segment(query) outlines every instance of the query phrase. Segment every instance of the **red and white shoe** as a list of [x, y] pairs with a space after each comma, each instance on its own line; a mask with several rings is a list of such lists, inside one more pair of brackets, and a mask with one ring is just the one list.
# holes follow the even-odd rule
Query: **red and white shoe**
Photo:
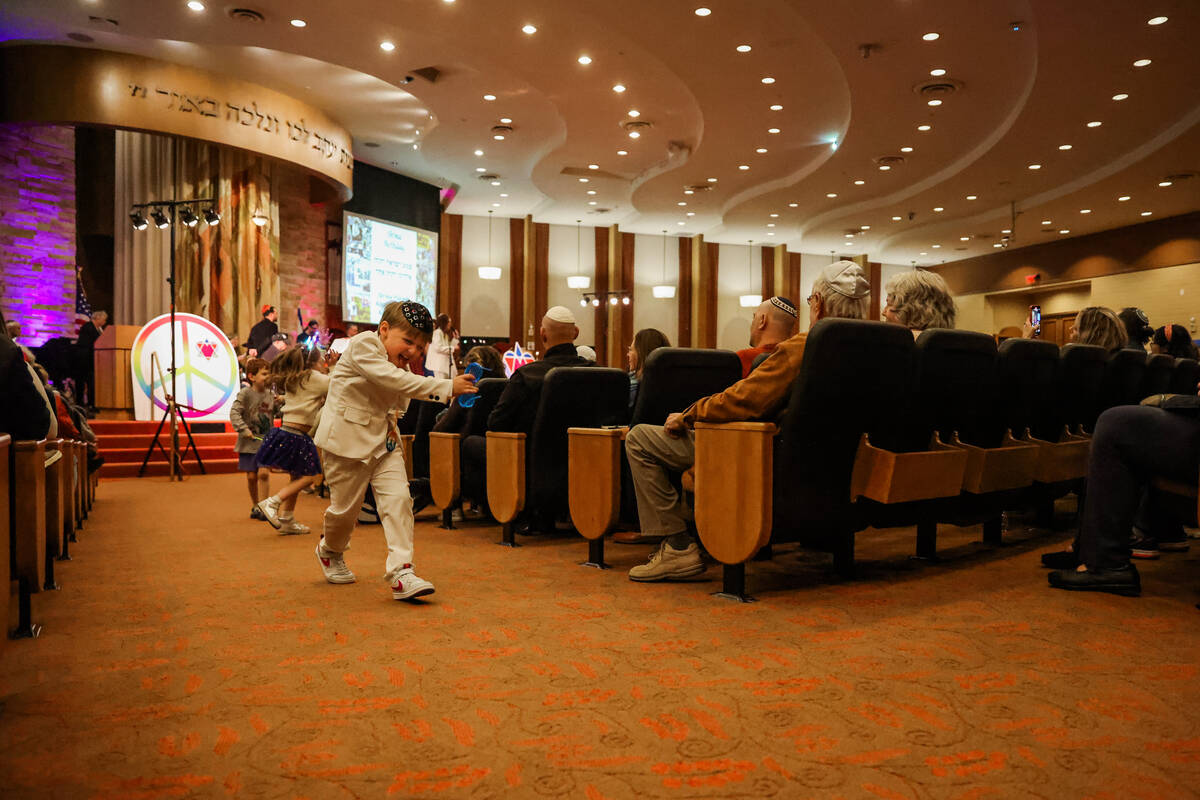
[[342, 554], [333, 552], [325, 549], [322, 538], [317, 545], [315, 551], [327, 581], [336, 584], [346, 584], [355, 582], [355, 574], [346, 566]]
[[389, 582], [395, 600], [408, 600], [433, 594], [435, 590], [433, 584], [421, 578], [414, 573], [411, 565], [405, 565], [400, 571], [393, 576]]

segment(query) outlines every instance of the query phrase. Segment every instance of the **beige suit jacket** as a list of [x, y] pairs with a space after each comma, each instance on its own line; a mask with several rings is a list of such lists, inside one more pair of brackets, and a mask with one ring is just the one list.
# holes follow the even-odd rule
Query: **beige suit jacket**
[[313, 438], [316, 445], [326, 451], [347, 458], [366, 460], [385, 452], [389, 426], [406, 411], [410, 398], [445, 403], [452, 397], [452, 380], [418, 376], [391, 363], [379, 335], [372, 331], [365, 331], [353, 337], [330, 375], [329, 392], [321, 419]]

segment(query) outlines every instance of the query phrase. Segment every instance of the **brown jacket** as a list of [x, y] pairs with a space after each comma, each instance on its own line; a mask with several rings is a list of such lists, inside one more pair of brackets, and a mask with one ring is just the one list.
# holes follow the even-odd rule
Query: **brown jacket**
[[803, 358], [807, 333], [799, 333], [778, 345], [772, 354], [753, 372], [724, 391], [698, 400], [683, 413], [683, 422], [690, 427], [697, 421], [720, 422], [763, 420], [775, 420], [785, 409], [793, 383], [798, 375]]

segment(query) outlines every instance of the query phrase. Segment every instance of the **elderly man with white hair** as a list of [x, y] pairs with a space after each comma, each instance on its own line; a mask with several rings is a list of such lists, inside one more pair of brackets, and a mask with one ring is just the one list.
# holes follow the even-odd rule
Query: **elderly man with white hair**
[[[692, 579], [707, 570], [696, 541], [686, 525], [692, 513], [669, 479], [669, 472], [683, 472], [693, 465], [695, 457], [693, 425], [698, 421], [719, 423], [754, 420], [774, 420], [783, 412], [803, 359], [807, 333], [799, 333], [780, 343], [762, 364], [742, 380], [722, 392], [701, 399], [681, 413], [670, 414], [663, 426], [637, 425], [627, 434], [626, 450], [638, 503], [642, 537], [663, 539], [647, 563], [630, 569], [629, 578], [637, 582]], [[809, 302], [810, 325], [828, 316], [863, 320], [868, 314], [870, 306], [869, 283], [860, 266], [850, 261], [839, 261], [825, 267], [814, 283]]]

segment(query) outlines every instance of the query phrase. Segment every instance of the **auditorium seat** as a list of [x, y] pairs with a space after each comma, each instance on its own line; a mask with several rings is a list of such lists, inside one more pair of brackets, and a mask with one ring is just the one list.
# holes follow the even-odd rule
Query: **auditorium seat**
[[36, 441], [16, 441], [10, 447], [10, 468], [12, 523], [12, 578], [19, 582], [19, 621], [13, 637], [36, 637], [40, 632], [40, 626], [32, 622], [32, 595], [42, 591], [46, 575], [46, 440]]
[[[480, 447], [486, 431], [488, 416], [494, 408], [507, 383], [507, 378], [484, 378], [478, 382], [474, 405], [469, 408], [465, 430], [461, 433], [430, 431], [429, 436], [429, 472], [431, 496], [434, 505], [442, 511], [442, 528], [454, 528], [451, 518], [453, 508], [458, 505], [463, 494], [462, 451], [468, 437], [477, 437]], [[482, 503], [486, 498], [486, 476], [469, 476], [466, 495], [470, 500]]]
[[0, 653], [8, 639], [7, 628], [10, 617], [11, 579], [13, 573], [11, 561], [13, 550], [12, 531], [13, 533], [12, 506], [12, 472], [10, 461], [12, 450], [11, 435], [0, 433], [0, 544], [4, 549], [0, 557], [0, 618], [5, 622], [5, 635], [0, 638]]
[[623, 424], [628, 414], [629, 383], [627, 374], [618, 369], [593, 367], [557, 367], [547, 373], [542, 389], [534, 425], [531, 434], [488, 431], [486, 438], [488, 502], [493, 515], [503, 526], [503, 544], [514, 545], [513, 519], [523, 510], [533, 530], [553, 530], [555, 520], [568, 512], [568, 429], [572, 427], [600, 427]]
[[63, 493], [63, 473], [67, 468], [66, 449], [66, 440], [62, 439], [47, 440], [45, 451], [45, 550], [44, 589], [55, 590], [59, 588], [55, 575], [55, 562], [61, 554], [66, 502]]
[[1173, 371], [1171, 392], [1181, 394], [1196, 394], [1200, 383], [1200, 361], [1180, 358], [1176, 360]]
[[1176, 360], [1171, 356], [1164, 354], [1153, 354], [1147, 357], [1144, 378], [1139, 400], [1152, 395], [1170, 393], [1172, 389]]
[[1127, 405], [1137, 405], [1145, 396], [1143, 389], [1146, 380], [1147, 354], [1142, 350], [1123, 349], [1109, 356], [1107, 360], [1100, 396], [1100, 412], [1116, 406]]
[[1105, 387], [1108, 360], [1105, 351], [1098, 346], [1073, 344], [1062, 346], [1057, 377], [1056, 403], [1054, 407], [1057, 417], [1052, 425], [1053, 431], [1045, 431], [1050, 441], [1057, 441], [1057, 433], [1064, 424], [1071, 433], [1091, 432], [1100, 413], [1104, 408], [1103, 391]]

